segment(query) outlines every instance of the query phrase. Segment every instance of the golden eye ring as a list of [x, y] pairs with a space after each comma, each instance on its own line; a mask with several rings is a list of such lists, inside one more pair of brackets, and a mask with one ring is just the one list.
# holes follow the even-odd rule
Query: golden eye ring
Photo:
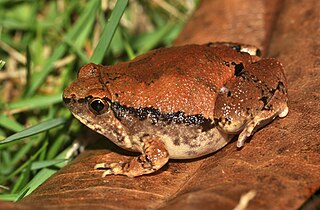
[[109, 104], [107, 102], [100, 98], [92, 98], [89, 102], [88, 104], [89, 106], [90, 111], [94, 113], [99, 115], [105, 113], [109, 108]]

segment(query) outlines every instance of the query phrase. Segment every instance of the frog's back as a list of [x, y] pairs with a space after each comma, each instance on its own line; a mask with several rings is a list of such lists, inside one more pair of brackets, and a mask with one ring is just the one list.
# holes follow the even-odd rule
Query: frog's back
[[245, 64], [250, 62], [249, 55], [239, 53], [226, 46], [210, 47], [206, 45], [188, 45], [180, 47], [157, 49], [138, 57], [132, 61], [120, 63], [114, 66], [102, 67], [102, 78], [111, 94], [111, 100], [125, 106], [134, 108], [147, 107], [152, 107], [166, 113], [183, 112], [187, 115], [191, 115], [200, 114], [208, 118], [212, 117], [217, 94], [226, 81], [227, 81], [234, 75], [234, 66], [237, 62]]

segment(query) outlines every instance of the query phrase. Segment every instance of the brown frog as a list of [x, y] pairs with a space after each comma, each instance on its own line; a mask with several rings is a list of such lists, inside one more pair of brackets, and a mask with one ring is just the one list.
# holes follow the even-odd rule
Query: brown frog
[[87, 64], [80, 69], [77, 79], [68, 87], [64, 91], [63, 100], [76, 118], [93, 130], [105, 136], [119, 146], [125, 149], [143, 153], [139, 156], [132, 158], [130, 162], [108, 163], [98, 163], [95, 168], [104, 170], [103, 176], [114, 174], [120, 174], [133, 177], [151, 173], [156, 171], [166, 164], [169, 158], [176, 159], [187, 159], [199, 157], [216, 151], [226, 145], [234, 136], [239, 134], [237, 146], [242, 147], [247, 137], [251, 136], [254, 132], [277, 117], [284, 117], [288, 114], [287, 97], [287, 84], [282, 65], [275, 59], [269, 59], [259, 58], [260, 51], [255, 47], [229, 43], [211, 43], [204, 45], [190, 45], [168, 48], [163, 48], [151, 51], [127, 62], [122, 62], [112, 66], [106, 66], [91, 64]]

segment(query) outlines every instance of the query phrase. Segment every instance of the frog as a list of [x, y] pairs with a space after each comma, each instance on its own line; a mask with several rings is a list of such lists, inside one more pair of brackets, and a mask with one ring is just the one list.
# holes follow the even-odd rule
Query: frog
[[160, 170], [171, 159], [192, 159], [204, 156], [218, 151], [237, 137], [237, 148], [243, 147], [247, 139], [260, 129], [278, 117], [283, 118], [288, 114], [288, 99], [287, 82], [283, 66], [276, 58], [262, 58], [260, 50], [253, 46], [227, 42], [213, 42], [205, 44], [192, 44], [152, 50], [129, 61], [125, 61], [112, 65], [106, 66], [90, 63], [85, 65], [79, 70], [77, 78], [64, 90], [63, 101], [75, 117], [86, 126], [101, 134], [123, 149], [141, 153], [127, 161], [95, 163], [94, 169], [102, 171], [102, 177], [110, 175], [124, 175], [130, 177], [135, 177], [153, 173]]

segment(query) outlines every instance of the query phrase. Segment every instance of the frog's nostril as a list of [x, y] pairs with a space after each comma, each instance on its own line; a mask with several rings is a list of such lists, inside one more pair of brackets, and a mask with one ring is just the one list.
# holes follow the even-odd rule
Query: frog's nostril
[[70, 103], [71, 99], [69, 98], [67, 98], [63, 97], [63, 100], [65, 104], [66, 104]]
[[64, 103], [68, 104], [69, 103], [74, 102], [76, 99], [76, 95], [74, 94], [70, 94], [72, 95], [64, 95], [63, 98]]

